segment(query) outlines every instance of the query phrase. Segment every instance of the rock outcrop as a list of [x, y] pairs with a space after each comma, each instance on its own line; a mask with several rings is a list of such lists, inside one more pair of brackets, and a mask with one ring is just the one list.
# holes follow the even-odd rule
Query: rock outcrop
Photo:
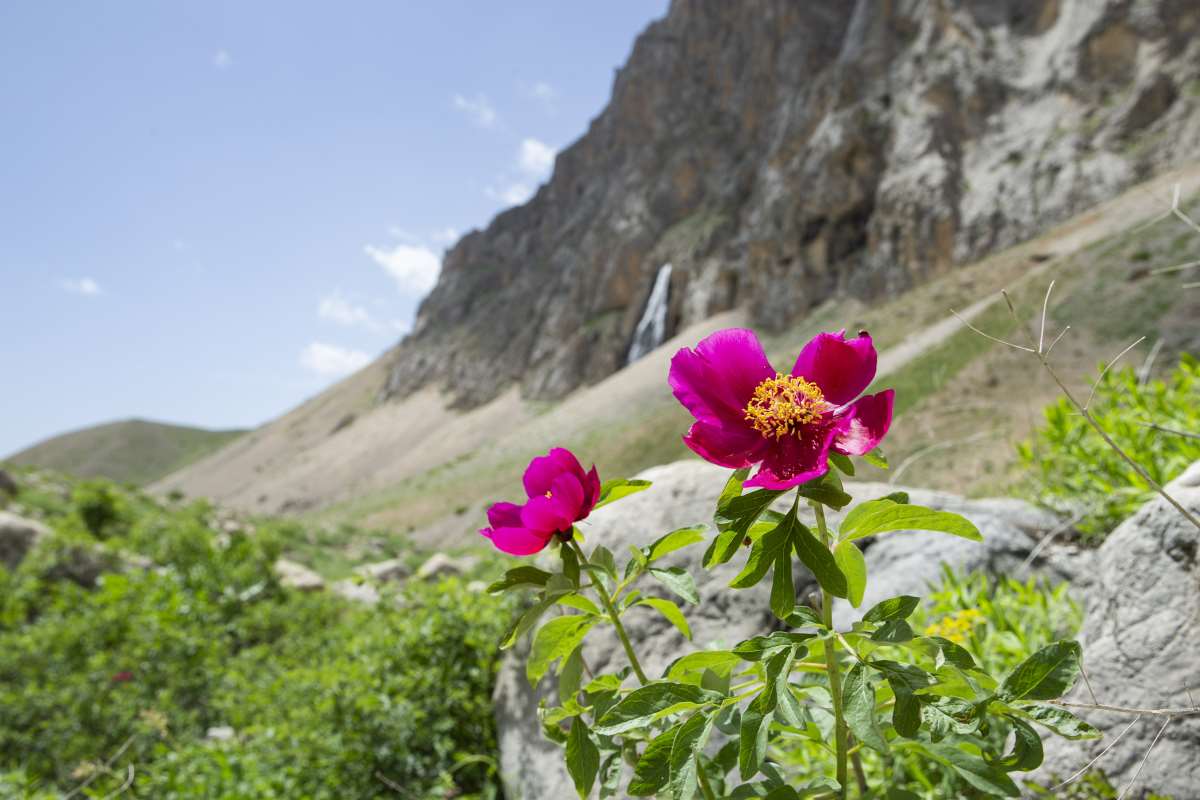
[[50, 530], [42, 523], [19, 516], [10, 512], [0, 511], [0, 564], [11, 570], [16, 568], [35, 545], [50, 535]]
[[748, 307], [757, 326], [780, 328], [840, 292], [869, 299], [910, 285], [1032, 235], [1152, 173], [1200, 153], [1200, 6], [1192, 0], [826, 0], [815, 2], [787, 0], [674, 0], [665, 18], [648, 26], [615, 79], [611, 100], [580, 139], [558, 154], [553, 176], [528, 203], [499, 214], [485, 230], [470, 232], [446, 254], [438, 284], [421, 306], [413, 333], [391, 355], [386, 394], [405, 395], [428, 384], [447, 387], [462, 406], [487, 401], [517, 382], [528, 396], [554, 398], [622, 367], [660, 268], [671, 263], [665, 335], [733, 306]]
[[[866, 549], [873, 594], [865, 602], [899, 593], [923, 593], [927, 585], [938, 580], [943, 562], [959, 569], [1012, 570], [1022, 564], [1038, 540], [1057, 526], [1057, 519], [1017, 500], [966, 500], [946, 493], [909, 490], [912, 501], [964, 514], [977, 524], [985, 536], [983, 544], [926, 533], [892, 533]], [[647, 470], [640, 477], [654, 482], [648, 490], [596, 511], [583, 526], [587, 550], [601, 542], [623, 561], [629, 545], [643, 546], [670, 530], [711, 520], [718, 496], [729, 471], [698, 461], [683, 461]], [[518, 800], [542, 800], [575, 796], [558, 746], [543, 738], [536, 712], [538, 699], [556, 691], [548, 678], [536, 692], [529, 687], [524, 671], [525, 643], [503, 661], [494, 696], [500, 751], [500, 766], [508, 797]], [[686, 567], [695, 578], [700, 605], [681, 605], [693, 631], [693, 647], [725, 647], [777, 627], [769, 609], [769, 581], [740, 592], [725, 587], [743, 566], [744, 557], [707, 572], [699, 564], [704, 547], [696, 545], [664, 558], [664, 565]], [[649, 676], [656, 677], [689, 646], [679, 633], [652, 610], [638, 608], [625, 617], [630, 636]], [[593, 669], [602, 670], [625, 663], [619, 643], [607, 629], [591, 635], [584, 656]], [[847, 488], [858, 501], [880, 497], [898, 489], [884, 484], [860, 483]], [[802, 599], [817, 587], [797, 570], [797, 594]], [[638, 586], [650, 595], [671, 596], [649, 579]], [[1066, 563], [1051, 568], [1060, 574], [1072, 568]]]
[[[1081, 684], [1070, 699], [1077, 702], [1146, 709], [1193, 709], [1200, 690], [1200, 531], [1162, 499], [1153, 499], [1116, 529], [1098, 551], [1095, 583], [1086, 596], [1086, 614], [1080, 638], [1084, 648], [1084, 662], [1095, 697]], [[1047, 760], [1041, 772], [1048, 778], [1065, 779], [1087, 764], [1134, 723], [1095, 765], [1118, 788], [1130, 783], [1145, 757], [1136, 791], [1128, 796], [1141, 797], [1147, 790], [1176, 798], [1195, 797], [1200, 783], [1200, 712], [1168, 719], [1162, 715], [1136, 715], [1085, 710], [1077, 713], [1104, 732], [1104, 739], [1080, 742], [1051, 738], [1046, 741]], [[1167, 487], [1171, 494], [1193, 513], [1200, 516], [1200, 465], [1200, 461]]]

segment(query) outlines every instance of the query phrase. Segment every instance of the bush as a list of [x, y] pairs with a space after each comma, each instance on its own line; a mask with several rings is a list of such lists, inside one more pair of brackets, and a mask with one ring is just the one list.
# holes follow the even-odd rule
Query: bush
[[[1040, 503], [1061, 512], [1082, 515], [1077, 527], [1087, 538], [1100, 539], [1154, 495], [1154, 490], [1116, 454], [1063, 397], [1046, 409], [1046, 425], [1036, 433], [1032, 440], [1019, 446], [1021, 461], [1032, 477], [1028, 492]], [[1174, 478], [1200, 457], [1200, 440], [1151, 428], [1149, 424], [1194, 434], [1200, 431], [1200, 362], [1185, 353], [1178, 368], [1165, 381], [1155, 380], [1141, 386], [1133, 369], [1109, 372], [1101, 381], [1089, 410], [1103, 429], [1161, 486]]]
[[[256, 536], [219, 534], [206, 525], [211, 510], [203, 503], [176, 510], [111, 485], [92, 485], [48, 517], [72, 542], [92, 531], [80, 507], [96, 508], [95, 497], [120, 510], [120, 524], [102, 526], [110, 539], [90, 546], [145, 554], [164, 568], [105, 575], [94, 591], [48, 577], [61, 550], [53, 537], [14, 572], [0, 571], [0, 796], [58, 796], [90, 778], [97, 797], [117, 790], [133, 770], [132, 796], [163, 798], [370, 798], [385, 792], [383, 778], [404, 786], [412, 798], [460, 796], [495, 791], [487, 762], [496, 749], [490, 702], [496, 664], [495, 645], [511, 613], [505, 602], [467, 590], [464, 579], [413, 585], [370, 609], [325, 593], [303, 594], [281, 588], [270, 569], [281, 545], [266, 524]], [[208, 729], [228, 726], [235, 734], [226, 741], [207, 737]]]

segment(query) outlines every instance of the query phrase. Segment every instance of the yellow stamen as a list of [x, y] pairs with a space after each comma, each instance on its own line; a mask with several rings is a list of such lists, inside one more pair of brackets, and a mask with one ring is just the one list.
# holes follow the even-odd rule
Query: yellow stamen
[[828, 408], [820, 389], [816, 384], [799, 377], [777, 373], [775, 377], [764, 380], [756, 388], [753, 396], [745, 408], [745, 419], [765, 437], [777, 439], [797, 434], [802, 426], [817, 421]]

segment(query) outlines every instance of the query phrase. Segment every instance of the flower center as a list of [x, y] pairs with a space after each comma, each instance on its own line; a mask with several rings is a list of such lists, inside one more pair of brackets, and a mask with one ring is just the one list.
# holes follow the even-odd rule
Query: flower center
[[820, 389], [816, 384], [799, 377], [778, 373], [775, 377], [764, 380], [756, 388], [745, 409], [745, 420], [764, 437], [777, 439], [796, 434], [801, 427], [818, 420], [826, 410], [827, 404]]

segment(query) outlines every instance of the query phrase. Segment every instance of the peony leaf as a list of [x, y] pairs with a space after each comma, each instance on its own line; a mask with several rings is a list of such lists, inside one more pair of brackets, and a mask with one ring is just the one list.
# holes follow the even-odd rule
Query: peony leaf
[[670, 568], [651, 568], [648, 573], [674, 593], [689, 603], [694, 605], [699, 603], [699, 597], [693, 577], [684, 569], [677, 567]]
[[848, 599], [853, 607], [858, 608], [862, 602], [867, 581], [867, 566], [861, 550], [851, 541], [842, 541], [833, 549], [835, 561], [846, 578], [848, 590]]
[[651, 482], [643, 480], [612, 479], [603, 483], [601, 489], [600, 496], [594, 508], [599, 508], [627, 496], [643, 491], [651, 487]]
[[998, 693], [1004, 701], [1028, 700], [1051, 700], [1062, 696], [1075, 684], [1080, 672], [1081, 646], [1075, 641], [1059, 641], [1039, 650], [1015, 668], [1003, 682]]
[[589, 795], [594, 784], [600, 766], [599, 751], [592, 739], [586, 724], [581, 717], [576, 717], [572, 721], [565, 748], [566, 764], [569, 773], [580, 797], [585, 798]]
[[649, 606], [657, 610], [670, 622], [690, 641], [692, 636], [689, 624], [679, 608], [674, 602], [660, 598], [645, 598], [638, 602], [637, 605]]
[[886, 755], [890, 750], [879, 726], [876, 714], [876, 701], [875, 692], [870, 673], [864, 665], [860, 663], [855, 665], [846, 678], [843, 693], [843, 708], [847, 725], [856, 738], [865, 745]]
[[676, 712], [699, 707], [706, 704], [721, 701], [722, 695], [691, 684], [668, 682], [655, 682], [635, 689], [602, 715], [594, 729], [598, 734], [613, 735], [649, 725], [658, 719]]
[[533, 586], [540, 587], [544, 586], [552, 573], [527, 565], [522, 565], [509, 570], [505, 574], [503, 578], [493, 583], [488, 587], [487, 591], [494, 594], [518, 587]]
[[645, 553], [647, 562], [652, 562], [682, 548], [704, 540], [705, 525], [696, 525], [675, 530], [665, 535], [649, 546]]
[[551, 663], [558, 659], [566, 657], [580, 644], [597, 619], [583, 615], [568, 615], [554, 618], [542, 626], [536, 634], [526, 666], [526, 672], [530, 685], [535, 687], [548, 670]]
[[872, 535], [894, 531], [928, 531], [946, 533], [974, 541], [982, 541], [982, 536], [975, 525], [960, 515], [950, 512], [934, 510], [885, 498], [859, 504], [848, 513], [840, 525], [840, 540], [849, 541]]

